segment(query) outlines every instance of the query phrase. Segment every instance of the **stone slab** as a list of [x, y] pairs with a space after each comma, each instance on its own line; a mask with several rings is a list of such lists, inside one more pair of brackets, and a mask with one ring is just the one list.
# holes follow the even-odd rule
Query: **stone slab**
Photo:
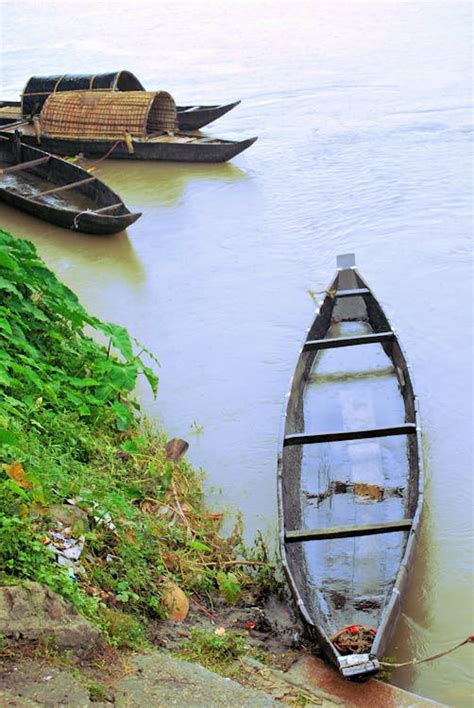
[[49, 667], [40, 662], [28, 661], [17, 665], [4, 666], [0, 671], [0, 706], [42, 706], [46, 708], [56, 708], [56, 706], [64, 705], [85, 707], [90, 705], [88, 692], [67, 672], [54, 667]]
[[85, 656], [102, 645], [102, 636], [98, 629], [80, 615], [72, 604], [46, 586], [35, 582], [25, 581], [20, 585], [0, 587], [0, 633], [6, 637], [16, 639], [38, 640], [52, 638], [56, 647], [62, 650], [69, 650], [78, 655]]
[[234, 681], [217, 675], [198, 665], [178, 660], [156, 652], [152, 654], [136, 656], [130, 662], [133, 668], [133, 673], [117, 682], [114, 693], [116, 708], [135, 708], [149, 706], [155, 708], [168, 708], [172, 706], [192, 708], [267, 708], [280, 705], [270, 697], [259, 691], [245, 688]]

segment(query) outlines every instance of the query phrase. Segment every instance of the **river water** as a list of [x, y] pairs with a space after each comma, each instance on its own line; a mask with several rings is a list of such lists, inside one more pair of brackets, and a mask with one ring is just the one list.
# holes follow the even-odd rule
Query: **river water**
[[[56, 2], [1, 2], [1, 97], [16, 98], [30, 75], [129, 69], [150, 89], [168, 89], [180, 103], [223, 103], [240, 97], [243, 104], [209, 128], [209, 134], [234, 138], [259, 135], [257, 143], [229, 164], [205, 165], [102, 163], [96, 173], [118, 191], [130, 209], [143, 211], [143, 217], [125, 234], [103, 239], [72, 234], [0, 205], [0, 225], [35, 242], [43, 258], [96, 316], [123, 324], [160, 358], [160, 392], [156, 402], [143, 390], [145, 412], [162, 421], [170, 433], [190, 439], [190, 459], [206, 471], [211, 504], [242, 512], [249, 540], [259, 528], [270, 542], [277, 534], [275, 479], [278, 432], [282, 405], [303, 335], [313, 317], [314, 303], [307, 291], [322, 291], [333, 277], [336, 254], [355, 251], [358, 265], [399, 334], [412, 365], [422, 416], [427, 482], [426, 506], [413, 583], [390, 654], [401, 661], [443, 650], [473, 631], [472, 569], [472, 220], [470, 211], [472, 145], [469, 29], [472, 9], [467, 2], [204, 2]], [[403, 687], [454, 706], [470, 706], [474, 686], [470, 646], [434, 663], [394, 672], [392, 680]]]

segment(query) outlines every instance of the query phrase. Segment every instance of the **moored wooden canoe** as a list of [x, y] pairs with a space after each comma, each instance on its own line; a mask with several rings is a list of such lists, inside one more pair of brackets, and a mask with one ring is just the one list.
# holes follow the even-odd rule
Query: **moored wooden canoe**
[[421, 440], [417, 406], [408, 365], [399, 342], [375, 296], [355, 268], [355, 258], [350, 254], [338, 257], [338, 271], [311, 326], [300, 353], [283, 417], [278, 464], [278, 492], [280, 527], [280, 549], [286, 577], [301, 618], [308, 633], [344, 677], [361, 679], [376, 673], [398, 619], [410, 573], [421, 512], [423, 495]]
[[[57, 155], [64, 156], [75, 155], [81, 153], [86, 157], [101, 157], [107, 155], [108, 159], [118, 159], [156, 161], [187, 162], [216, 163], [225, 162], [235, 157], [255, 143], [256, 137], [237, 141], [185, 134], [167, 135], [145, 138], [132, 138], [128, 145], [126, 140], [102, 139], [60, 138], [49, 136], [45, 132], [40, 139], [40, 148]], [[22, 142], [31, 146], [39, 146], [31, 125], [20, 126], [22, 137]], [[14, 131], [15, 127], [3, 126], [2, 130], [5, 134]]]
[[[82, 91], [86, 90], [101, 91], [107, 90], [117, 92], [145, 91], [144, 87], [138, 78], [131, 72], [124, 70], [111, 72], [87, 74], [71, 74], [40, 76], [33, 76], [29, 78], [21, 95], [21, 101], [0, 101], [0, 125], [4, 125], [13, 120], [19, 120], [23, 118], [31, 118], [35, 115], [39, 115], [45, 102], [51, 93], [67, 91]], [[193, 105], [177, 106], [178, 120], [178, 129], [183, 130], [197, 130], [220, 117], [238, 105], [240, 101], [226, 104], [214, 105]]]
[[[191, 131], [198, 130], [216, 120], [240, 104], [240, 100], [231, 103], [219, 105], [198, 105], [176, 106], [178, 122], [178, 127], [180, 131]], [[23, 115], [20, 101], [7, 101], [0, 101], [0, 126], [15, 122], [21, 122], [30, 117]]]
[[5, 132], [14, 132], [21, 128], [23, 142], [29, 145], [38, 146], [56, 155], [72, 155], [80, 153], [86, 156], [122, 159], [153, 160], [189, 162], [223, 162], [233, 158], [256, 141], [255, 137], [237, 141], [179, 132], [177, 128], [177, 112], [174, 100], [168, 92], [126, 91], [61, 91], [50, 93], [44, 103], [39, 117], [35, 117], [31, 123], [27, 121], [21, 126], [14, 123], [2, 127]]
[[17, 136], [7, 136], [0, 136], [0, 199], [10, 205], [56, 225], [86, 233], [100, 235], [114, 234], [122, 231], [135, 222], [142, 214], [131, 213], [117, 194], [96, 177], [80, 167], [52, 155], [44, 151], [21, 143]]
[[177, 106], [178, 124], [180, 130], [185, 131], [197, 130], [207, 125], [216, 120], [240, 104], [240, 100], [231, 103], [220, 105], [203, 105]]

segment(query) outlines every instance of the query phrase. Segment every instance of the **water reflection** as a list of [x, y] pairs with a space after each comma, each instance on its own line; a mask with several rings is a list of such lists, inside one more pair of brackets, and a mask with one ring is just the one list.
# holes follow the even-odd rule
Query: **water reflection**
[[[466, 605], [466, 598], [471, 590], [469, 582], [459, 572], [455, 575], [443, 572], [448, 562], [447, 557], [457, 556], [457, 562], [462, 565], [463, 553], [457, 542], [450, 548], [450, 539], [440, 531], [438, 521], [430, 503], [433, 491], [429, 479], [426, 491], [427, 501], [424, 507], [414, 566], [412, 570], [409, 590], [403, 606], [403, 612], [388, 653], [399, 662], [410, 661], [414, 658], [428, 657], [437, 651], [443, 651], [454, 645], [472, 630], [472, 613]], [[390, 681], [401, 688], [415, 685], [420, 694], [429, 696], [434, 682], [443, 696], [443, 703], [454, 706], [472, 706], [472, 692], [470, 686], [472, 675], [472, 662], [469, 648], [463, 648], [458, 651], [441, 659], [415, 667], [409, 666], [393, 671]], [[456, 674], [460, 677], [456, 682], [451, 678]]]
[[[113, 189], [118, 192], [130, 209], [130, 204], [140, 204], [141, 209], [148, 207], [171, 207], [179, 203], [188, 188], [202, 188], [202, 181], [221, 181], [223, 189], [236, 182], [248, 179], [248, 175], [243, 171], [234, 165], [226, 163], [212, 164], [191, 164], [159, 162], [149, 162], [113, 160], [106, 160], [98, 166], [96, 174], [102, 179]], [[86, 168], [92, 166], [95, 162], [89, 161], [82, 164]]]
[[[420, 527], [414, 566], [411, 571], [411, 577], [409, 589], [404, 601], [402, 614], [388, 651], [389, 657], [396, 657], [396, 662], [403, 662], [410, 661], [415, 657], [421, 658], [433, 653], [433, 643], [430, 631], [433, 620], [430, 603], [426, 601], [430, 593], [430, 547], [432, 535], [432, 527], [429, 510], [426, 504], [423, 511], [422, 523]], [[391, 682], [401, 687], [413, 684], [419, 669], [411, 665], [394, 671], [391, 677]]]
[[32, 241], [40, 250], [41, 255], [49, 265], [59, 265], [62, 271], [72, 268], [95, 273], [103, 282], [109, 272], [110, 279], [119, 279], [136, 284], [143, 282], [145, 275], [144, 268], [131, 243], [127, 231], [111, 236], [103, 237], [75, 232], [50, 224], [4, 204], [0, 204], [0, 223], [3, 228], [19, 237]]

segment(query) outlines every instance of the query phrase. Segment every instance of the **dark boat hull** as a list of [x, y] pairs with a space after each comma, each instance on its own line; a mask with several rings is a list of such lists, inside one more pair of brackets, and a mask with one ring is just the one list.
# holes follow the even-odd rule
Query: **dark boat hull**
[[[225, 162], [231, 159], [252, 145], [258, 138], [252, 138], [241, 141], [222, 141], [215, 143], [202, 141], [198, 143], [178, 143], [145, 141], [133, 140], [133, 153], [129, 152], [124, 141], [104, 140], [88, 140], [52, 138], [42, 134], [41, 139], [41, 148], [56, 155], [67, 156], [81, 153], [87, 157], [101, 157], [110, 152], [108, 159], [118, 159], [152, 161], [215, 163]], [[36, 137], [27, 134], [22, 134], [22, 141], [31, 146], [37, 146]]]
[[[48, 162], [15, 173], [15, 181], [13, 182], [7, 167], [6, 176], [0, 176], [0, 199], [7, 204], [48, 222], [64, 228], [95, 235], [111, 235], [123, 231], [140, 217], [141, 213], [131, 213], [125, 206], [119, 196], [97, 178], [73, 189], [61, 190], [65, 185], [90, 179], [91, 175], [81, 168], [49, 154]], [[13, 140], [0, 140], [0, 158], [2, 167], [15, 166], [18, 162], [25, 163], [47, 157], [47, 152], [22, 144], [18, 153], [14, 153]], [[93, 212], [113, 205], [119, 205], [108, 214]], [[43, 196], [39, 195], [40, 191], [52, 193]]]
[[223, 105], [201, 106], [177, 106], [178, 120], [179, 129], [184, 131], [189, 130], [197, 130], [209, 124], [224, 115], [235, 107], [240, 104], [240, 100], [229, 104]]
[[38, 204], [30, 200], [9, 193], [0, 187], [0, 199], [5, 203], [52, 224], [68, 229], [92, 235], [113, 235], [124, 231], [139, 218], [140, 214], [132, 214], [128, 216], [115, 217], [111, 216], [104, 216], [100, 219], [85, 212], [69, 212]]
[[[346, 265], [339, 270], [309, 331], [298, 360], [282, 425], [278, 472], [278, 492], [280, 527], [280, 549], [284, 570], [300, 616], [310, 638], [318, 644], [325, 655], [348, 678], [364, 678], [378, 671], [378, 661], [385, 653], [400, 613], [413, 562], [423, 498], [421, 443], [417, 404], [406, 359], [396, 336], [372, 293], [353, 266]], [[367, 650], [361, 654], [346, 652], [336, 645], [338, 631], [355, 627], [374, 627]], [[380, 419], [394, 415], [390, 425], [380, 425]], [[331, 419], [339, 421], [340, 429], [331, 430]]]
[[[240, 100], [224, 105], [211, 105], [207, 106], [203, 105], [177, 106], [178, 128], [182, 131], [191, 131], [198, 130], [216, 120], [240, 104]], [[17, 101], [0, 101], [0, 125], [6, 125], [13, 121], [21, 121], [23, 117], [21, 109], [21, 102]], [[5, 111], [2, 116], [2, 109]]]

